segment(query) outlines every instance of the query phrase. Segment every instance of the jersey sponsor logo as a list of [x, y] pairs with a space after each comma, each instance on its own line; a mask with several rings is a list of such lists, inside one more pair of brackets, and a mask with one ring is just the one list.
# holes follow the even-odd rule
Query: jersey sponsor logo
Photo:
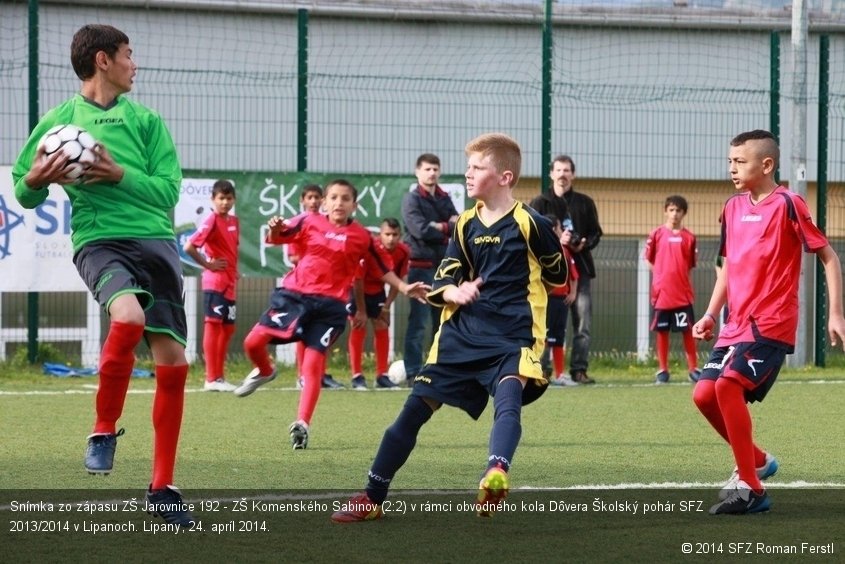
[[332, 240], [336, 240], [341, 242], [345, 242], [347, 239], [347, 235], [344, 233], [327, 232], [325, 235], [326, 238]]
[[119, 117], [114, 118], [98, 118], [93, 121], [97, 125], [116, 125], [123, 124], [124, 122], [123, 118]]
[[679, 236], [670, 236], [667, 240], [668, 242], [673, 243], [681, 243], [683, 242], [683, 238]]
[[741, 222], [761, 222], [763, 219], [763, 217], [759, 215], [753, 214], [746, 214], [741, 217]]
[[476, 245], [489, 244], [501, 244], [501, 237], [497, 235], [484, 235], [482, 236], [478, 236], [473, 239], [473, 243]]

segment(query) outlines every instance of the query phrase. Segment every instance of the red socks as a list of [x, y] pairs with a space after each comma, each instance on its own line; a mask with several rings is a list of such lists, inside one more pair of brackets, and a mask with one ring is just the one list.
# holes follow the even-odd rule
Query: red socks
[[152, 418], [154, 433], [153, 475], [151, 489], [161, 489], [174, 483], [174, 471], [177, 448], [182, 419], [184, 403], [184, 390], [188, 372], [188, 365], [174, 366], [159, 366], [155, 367], [156, 388], [153, 401]]
[[135, 359], [134, 350], [143, 337], [144, 326], [111, 321], [109, 332], [102, 349], [99, 370], [99, 383], [95, 401], [96, 411], [96, 418], [93, 433], [112, 434], [116, 433], [116, 423], [122, 413]]
[[348, 340], [348, 351], [351, 371], [353, 375], [362, 373], [362, 362], [364, 343], [366, 335], [366, 326], [358, 328], [350, 328], [350, 332]]
[[376, 366], [376, 375], [382, 375], [387, 374], [388, 368], [389, 333], [387, 328], [382, 329], [374, 329], [374, 343]]
[[258, 368], [261, 375], [266, 376], [270, 375], [273, 371], [273, 366], [268, 355], [267, 346], [270, 343], [271, 337], [261, 331], [253, 329], [247, 336], [244, 341], [244, 350], [246, 355], [250, 360], [254, 366]]
[[658, 331], [656, 334], [656, 352], [659, 370], [662, 371], [668, 371], [669, 338], [669, 331]]
[[306, 348], [304, 352], [302, 365], [300, 370], [304, 381], [304, 387], [301, 392], [299, 401], [298, 414], [298, 420], [310, 425], [310, 422], [316, 407], [322, 387], [321, 383], [325, 368], [325, 363], [326, 359], [325, 354], [310, 348]]
[[554, 371], [552, 377], [555, 378], [559, 377], [564, 371], [566, 353], [564, 346], [551, 346], [552, 359]]
[[206, 320], [204, 324], [203, 341], [203, 355], [205, 360], [206, 370], [205, 378], [207, 382], [211, 382], [222, 376], [223, 372], [223, 368], [218, 353], [218, 345], [222, 332], [222, 324], [218, 322], [211, 322]]

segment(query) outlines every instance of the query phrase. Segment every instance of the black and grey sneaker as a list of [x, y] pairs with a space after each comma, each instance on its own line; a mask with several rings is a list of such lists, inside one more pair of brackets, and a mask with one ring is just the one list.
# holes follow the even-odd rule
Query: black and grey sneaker
[[399, 390], [400, 388], [399, 386], [390, 380], [389, 376], [383, 374], [376, 377], [376, 389], [382, 389]]
[[658, 371], [655, 376], [655, 384], [659, 385], [668, 383], [670, 379], [670, 373], [667, 371]]
[[148, 489], [146, 496], [147, 505], [146, 510], [148, 514], [161, 518], [168, 524], [192, 527], [197, 521], [190, 512], [187, 504], [183, 501], [181, 493], [175, 486], [169, 485], [165, 488], [156, 490]]
[[688, 375], [689, 379], [692, 383], [696, 383], [700, 380], [701, 376], [701, 370], [697, 368], [691, 370]]
[[725, 514], [735, 514], [733, 515], [756, 513], [767, 511], [770, 509], [770, 501], [767, 493], [764, 489], [760, 494], [754, 492], [745, 482], [740, 481], [737, 486], [726, 499], [712, 506], [709, 511], [710, 515]]
[[291, 424], [289, 431], [292, 446], [294, 450], [306, 449], [308, 444], [308, 427], [303, 423], [298, 421]]
[[84, 462], [85, 468], [89, 474], [95, 475], [98, 474], [107, 475], [112, 471], [117, 438], [126, 432], [122, 427], [116, 434], [94, 434], [89, 436]]
[[325, 373], [322, 378], [321, 385], [323, 389], [343, 389], [345, 388], [344, 384], [335, 380], [331, 374]]
[[365, 377], [361, 373], [354, 375], [351, 379], [352, 389], [360, 391], [363, 390], [367, 390], [367, 386]]

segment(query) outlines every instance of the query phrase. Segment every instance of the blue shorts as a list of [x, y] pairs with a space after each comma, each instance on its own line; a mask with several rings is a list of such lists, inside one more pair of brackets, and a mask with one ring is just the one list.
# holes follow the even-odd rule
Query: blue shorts
[[236, 302], [225, 298], [224, 293], [213, 291], [203, 291], [204, 299], [205, 321], [230, 325], [236, 323]]
[[700, 380], [717, 380], [721, 378], [732, 378], [741, 384], [745, 389], [745, 398], [747, 402], [762, 401], [774, 383], [784, 362], [787, 352], [785, 348], [767, 343], [749, 342], [743, 342], [731, 346], [714, 348], [707, 362], [701, 372]]
[[[375, 294], [365, 294], [364, 298], [365, 300], [366, 313], [368, 319], [378, 319], [386, 301], [386, 294], [383, 290], [381, 293]], [[354, 316], [357, 312], [357, 308], [354, 301], [354, 297], [350, 295], [350, 300], [347, 306], [347, 309], [350, 316]]]
[[271, 343], [285, 343], [301, 341], [308, 347], [323, 353], [340, 337], [346, 327], [346, 304], [336, 299], [320, 296], [305, 295], [278, 287], [272, 293], [269, 306], [253, 329], [261, 331], [271, 337]]
[[542, 376], [539, 362], [531, 349], [524, 348], [519, 351], [508, 353], [485, 359], [458, 364], [437, 363], [424, 365], [414, 380], [412, 394], [420, 397], [433, 399], [441, 403], [462, 409], [474, 419], [478, 419], [486, 407], [489, 397], [495, 395], [496, 388], [501, 378], [506, 376], [519, 375], [528, 377], [522, 396], [522, 404], [526, 405], [538, 399], [546, 390], [548, 383]]
[[694, 311], [692, 305], [688, 305], [680, 308], [670, 309], [654, 309], [650, 330], [658, 332], [685, 332], [690, 330], [695, 321]]
[[550, 295], [548, 298], [547, 311], [547, 321], [546, 344], [550, 346], [564, 346], [565, 342], [568, 317], [569, 307], [565, 302], [565, 296], [554, 296]]
[[166, 334], [183, 345], [187, 345], [187, 323], [185, 314], [183, 292], [183, 281], [179, 256], [175, 241], [165, 240], [124, 239], [95, 242], [84, 246], [74, 256], [73, 261], [82, 279], [98, 302], [107, 313], [113, 299], [126, 294], [134, 294], [145, 311], [145, 331]]

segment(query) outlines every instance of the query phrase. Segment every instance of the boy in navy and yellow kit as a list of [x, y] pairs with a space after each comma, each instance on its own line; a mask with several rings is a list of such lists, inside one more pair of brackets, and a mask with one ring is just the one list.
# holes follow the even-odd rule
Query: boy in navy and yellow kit
[[433, 289], [427, 300], [443, 308], [440, 326], [427, 361], [415, 379], [413, 389], [396, 421], [386, 430], [369, 474], [365, 491], [353, 497], [331, 516], [335, 522], [351, 522], [378, 519], [394, 475], [410, 456], [421, 428], [443, 403], [458, 407], [477, 420], [493, 395], [495, 411], [486, 469], [479, 486], [477, 509], [479, 516], [490, 516], [508, 492], [508, 471], [521, 435], [521, 408], [542, 395], [549, 383], [543, 377], [539, 358], [545, 338], [547, 287], [567, 283], [567, 268], [560, 241], [546, 218], [513, 198], [512, 191], [518, 180], [521, 166], [521, 149], [513, 139], [501, 133], [484, 134], [467, 144], [468, 165], [465, 175], [468, 196], [478, 201], [474, 207], [460, 215], [444, 258], [435, 273]]

